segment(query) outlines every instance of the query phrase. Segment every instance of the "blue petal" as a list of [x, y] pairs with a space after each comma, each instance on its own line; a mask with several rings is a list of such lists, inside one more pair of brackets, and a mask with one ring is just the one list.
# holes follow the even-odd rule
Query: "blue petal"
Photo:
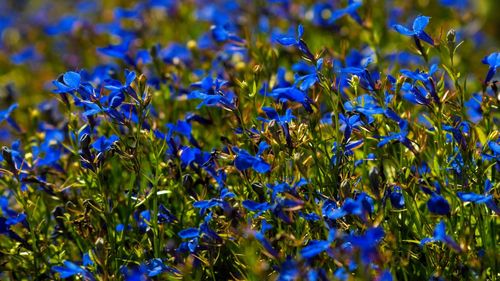
[[484, 198], [486, 196], [481, 195], [471, 192], [457, 192], [457, 195], [460, 199], [461, 200], [465, 202], [476, 202]]
[[325, 251], [330, 247], [330, 242], [328, 241], [318, 240], [314, 240], [309, 243], [306, 247], [302, 249], [300, 253], [304, 258], [308, 259], [312, 258]]
[[415, 33], [419, 33], [423, 31], [428, 24], [430, 19], [430, 17], [424, 16], [419, 16], [414, 20], [413, 25], [413, 30]]
[[402, 25], [396, 24], [397, 25], [393, 25], [393, 28], [399, 33], [403, 35], [410, 36], [412, 36], [416, 34], [415, 32], [410, 30]]
[[196, 228], [188, 228], [183, 230], [178, 233], [179, 237], [184, 238], [182, 239], [187, 239], [194, 238], [199, 236], [199, 230]]

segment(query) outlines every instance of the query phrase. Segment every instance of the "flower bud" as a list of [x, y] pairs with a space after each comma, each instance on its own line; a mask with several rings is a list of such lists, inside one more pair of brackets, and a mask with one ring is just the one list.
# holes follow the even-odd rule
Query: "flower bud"
[[456, 31], [454, 29], [450, 29], [447, 34], [447, 42], [450, 46], [450, 44], [454, 44], [455, 43], [456, 35]]

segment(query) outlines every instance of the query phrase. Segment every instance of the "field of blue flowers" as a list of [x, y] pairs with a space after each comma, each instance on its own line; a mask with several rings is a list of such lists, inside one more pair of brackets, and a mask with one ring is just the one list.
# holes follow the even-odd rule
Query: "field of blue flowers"
[[152, 0], [132, 1], [110, 0], [61, 1], [43, 0], [0, 0], [0, 280], [8, 280], [348, 280], [500, 280], [500, 103], [499, 80], [500, 0], [345, 0], [303, 1], [281, 0]]

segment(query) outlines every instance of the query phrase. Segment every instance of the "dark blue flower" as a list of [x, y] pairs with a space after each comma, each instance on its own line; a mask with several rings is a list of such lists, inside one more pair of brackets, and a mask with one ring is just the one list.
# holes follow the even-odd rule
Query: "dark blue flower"
[[428, 200], [427, 205], [428, 208], [431, 213], [439, 215], [448, 215], [450, 212], [450, 206], [448, 202], [444, 197], [440, 195], [440, 190], [438, 187], [435, 193], [427, 188], [423, 187], [422, 186], [422, 190], [427, 193], [431, 195], [431, 198]]
[[378, 259], [379, 257], [377, 246], [385, 235], [385, 233], [382, 227], [373, 227], [375, 228], [370, 228], [366, 230], [365, 234], [361, 235], [350, 234], [345, 240], [346, 242], [351, 243], [352, 246], [357, 247], [360, 251], [361, 260], [366, 264], [368, 264]]
[[301, 250], [301, 256], [305, 258], [306, 259], [310, 259], [329, 249], [331, 244], [333, 243], [336, 235], [336, 230], [334, 229], [330, 229], [329, 233], [328, 240], [313, 240], [305, 247]]
[[453, 249], [459, 252], [462, 251], [460, 247], [450, 236], [446, 235], [446, 227], [444, 221], [440, 221], [436, 226], [432, 237], [425, 238], [420, 241], [420, 245], [424, 245], [428, 243], [438, 242], [442, 242], [446, 244]]
[[351, 16], [352, 18], [358, 22], [358, 24], [362, 24], [362, 21], [360, 17], [357, 13], [356, 11], [361, 7], [361, 1], [357, 0], [350, 0], [348, 6], [344, 7], [346, 8], [335, 9], [330, 18], [330, 22], [334, 22], [344, 16], [347, 15]]
[[485, 84], [491, 81], [491, 80], [495, 75], [497, 71], [497, 69], [500, 65], [500, 53], [491, 53], [491, 54], [483, 58], [482, 62], [490, 67], [488, 70], [488, 74], [486, 74], [486, 79], [485, 77], [484, 81]]
[[10, 57], [12, 63], [18, 65], [22, 64], [28, 61], [32, 61], [36, 59], [37, 59], [38, 55], [34, 47], [31, 46], [24, 49], [18, 53], [14, 54]]
[[400, 132], [399, 133], [395, 133], [391, 132], [388, 136], [385, 136], [381, 137], [381, 141], [378, 143], [378, 147], [382, 147], [389, 143], [393, 141], [395, 141], [399, 142], [404, 145], [413, 152], [416, 153], [416, 149], [413, 146], [411, 142], [407, 137], [408, 133], [408, 122], [405, 120], [401, 120], [399, 123]]
[[169, 266], [165, 265], [161, 258], [155, 258], [150, 260], [149, 260], [143, 264], [144, 268], [145, 268], [145, 272], [149, 277], [153, 277], [165, 272], [174, 273], [179, 273], [179, 271]]
[[71, 33], [76, 25], [77, 25], [82, 22], [79, 18], [73, 15], [67, 15], [62, 17], [61, 17], [58, 22], [51, 25], [46, 26], [44, 30], [45, 30], [46, 34], [50, 36], [54, 36], [62, 34]]
[[103, 88], [110, 90], [112, 95], [114, 94], [115, 95], [119, 93], [124, 93], [129, 95], [137, 101], [139, 100], [139, 99], [136, 92], [135, 91], [131, 86], [131, 85], [134, 81], [136, 78], [136, 72], [132, 71], [125, 70], [125, 75], [126, 81], [123, 85], [120, 81], [114, 80], [106, 80], [106, 84]]
[[21, 243], [26, 249], [31, 249], [31, 246], [13, 230], [10, 227], [20, 224], [24, 227], [28, 228], [28, 223], [26, 219], [27, 218], [26, 214], [17, 212], [9, 207], [9, 199], [4, 196], [0, 196], [0, 207], [2, 211], [2, 216], [0, 216], [0, 234], [5, 235], [10, 238]]
[[57, 89], [53, 90], [54, 93], [60, 94], [67, 93], [71, 93], [76, 91], [79, 89], [81, 81], [81, 77], [79, 73], [71, 71], [69, 71], [60, 76], [58, 79], [53, 81], [54, 87], [55, 85]]
[[464, 150], [467, 148], [467, 144], [466, 137], [469, 134], [470, 130], [470, 126], [468, 122], [464, 121], [457, 120], [453, 126], [449, 125], [444, 125], [442, 126], [443, 130], [447, 131], [452, 133], [453, 137], [461, 149]]
[[251, 211], [257, 212], [253, 217], [258, 217], [263, 213], [269, 210], [271, 210], [274, 215], [282, 220], [287, 223], [291, 223], [291, 218], [284, 212], [286, 211], [297, 210], [301, 208], [304, 203], [303, 201], [277, 197], [274, 193], [271, 200], [271, 203], [266, 202], [260, 203], [250, 200], [246, 200], [242, 202], [243, 207]]
[[316, 68], [313, 69], [312, 72], [301, 76], [297, 75], [295, 81], [295, 86], [300, 85], [298, 88], [303, 91], [307, 90], [313, 86], [319, 81], [319, 77], [318, 74], [321, 70], [323, 63], [323, 58], [320, 58], [316, 63]]
[[417, 85], [414, 85], [404, 82], [401, 88], [401, 92], [404, 99], [414, 104], [429, 106], [431, 105], [431, 99], [429, 98], [428, 97], [426, 89], [422, 87]]
[[459, 10], [466, 10], [469, 6], [469, 0], [439, 0], [440, 4], [444, 6], [451, 7], [455, 8]]
[[50, 269], [53, 271], [59, 273], [61, 278], [65, 279], [73, 276], [78, 275], [82, 276], [84, 280], [91, 281], [95, 280], [94, 276], [87, 270], [84, 268], [70, 261], [64, 261], [63, 264], [65, 266], [54, 266]]
[[320, 26], [324, 26], [326, 27], [331, 25], [332, 23], [331, 18], [332, 14], [334, 11], [333, 7], [330, 3], [326, 3], [322, 2], [324, 3], [318, 3], [314, 4], [313, 9], [313, 16], [312, 20], [314, 24]]
[[11, 117], [12, 112], [18, 107], [18, 104], [17, 103], [13, 104], [6, 109], [4, 110], [0, 110], [0, 125], [4, 120], [16, 130], [19, 131], [21, 130], [19, 126], [15, 120]]
[[486, 146], [485, 144], [484, 148], [483, 146], [483, 150], [486, 150], [488, 148], [491, 150], [492, 154], [484, 153], [483, 151], [482, 155], [483, 159], [488, 160], [490, 161], [495, 160], [500, 162], [500, 144], [497, 139], [497, 141], [488, 141]]
[[395, 186], [390, 193], [389, 197], [392, 205], [395, 209], [401, 209], [405, 207], [405, 205], [404, 196], [403, 196], [401, 187], [397, 186]]
[[109, 45], [105, 47], [103, 47], [97, 48], [97, 51], [101, 54], [111, 57], [120, 59], [124, 60], [127, 64], [134, 66], [135, 66], [135, 62], [128, 54], [129, 48], [133, 40], [133, 37], [128, 36], [124, 37], [123, 36], [121, 43], [114, 45]]
[[297, 262], [290, 257], [287, 257], [287, 260], [283, 263], [282, 264], [279, 270], [279, 275], [277, 279], [277, 281], [292, 281], [296, 280], [300, 277], [300, 273], [299, 268]]
[[236, 109], [233, 93], [224, 90], [223, 88], [228, 82], [224, 80], [218, 79], [212, 79], [212, 77], [208, 76], [201, 81], [193, 84], [191, 86], [200, 90], [195, 90], [189, 93], [188, 98], [191, 99], [200, 99], [203, 101], [197, 106], [197, 110], [198, 109], [204, 106], [220, 106], [228, 110], [232, 110]]
[[486, 77], [484, 81], [485, 84], [489, 82], [494, 76], [496, 74], [496, 70], [500, 65], [500, 54], [499, 52], [495, 52], [483, 58], [482, 63], [488, 65], [489, 69]]
[[265, 122], [269, 122], [273, 121], [280, 125], [281, 127], [286, 140], [289, 145], [291, 144], [291, 137], [289, 131], [289, 127], [288, 123], [290, 123], [293, 119], [297, 118], [292, 114], [292, 109], [287, 109], [284, 116], [280, 116], [274, 108], [270, 107], [263, 107], [262, 109], [266, 114], [269, 119], [267, 119], [259, 117], [257, 119]]
[[94, 148], [97, 152], [102, 153], [103, 153], [110, 150], [111, 149], [113, 144], [119, 140], [119, 137], [115, 135], [111, 135], [108, 139], [104, 136], [99, 137], [93, 144], [92, 142], [92, 148]]
[[485, 182], [484, 187], [484, 194], [479, 194], [472, 192], [457, 192], [457, 196], [459, 197], [461, 201], [468, 202], [472, 202], [478, 204], [484, 204], [498, 215], [500, 215], [500, 209], [496, 204], [492, 194], [489, 194], [491, 190], [493, 185], [489, 179], [488, 178]]
[[277, 39], [278, 43], [279, 43], [284, 46], [294, 46], [298, 48], [306, 57], [313, 61], [314, 61], [314, 56], [309, 49], [307, 45], [302, 39], [302, 37], [304, 33], [304, 29], [302, 25], [298, 25], [297, 30], [296, 36], [292, 36], [284, 35], [278, 37]]
[[274, 98], [280, 102], [291, 101], [301, 103], [306, 110], [306, 111], [311, 112], [313, 111], [311, 106], [313, 103], [312, 99], [308, 97], [306, 93], [297, 88], [293, 87], [288, 87], [284, 88], [276, 88], [266, 95]]
[[361, 120], [360, 116], [355, 114], [351, 116], [345, 116], [344, 114], [340, 113], [339, 114], [339, 121], [340, 125], [341, 125], [339, 129], [344, 133], [344, 138], [345, 140], [349, 140], [351, 136], [353, 130], [358, 128], [360, 126], [364, 124]]
[[182, 63], [186, 64], [186, 65], [190, 63], [192, 59], [192, 55], [188, 48], [183, 45], [176, 43], [172, 43], [174, 44], [171, 44], [166, 48], [162, 50], [161, 51], [159, 55], [162, 59], [165, 62], [169, 64], [178, 64]]
[[432, 45], [434, 45], [434, 41], [433, 40], [424, 30], [427, 25], [428, 25], [430, 18], [431, 17], [423, 16], [417, 16], [413, 22], [412, 30], [404, 26], [397, 24], [392, 27], [399, 33], [406, 36], [413, 36], [426, 42]]
[[469, 100], [464, 103], [464, 104], [466, 108], [466, 112], [468, 119], [472, 122], [476, 124], [481, 121], [483, 117], [482, 112], [481, 106], [482, 100], [483, 98], [481, 93], [475, 93]]
[[328, 200], [324, 202], [322, 209], [323, 216], [327, 218], [332, 220], [336, 220], [341, 218], [347, 215], [355, 215], [360, 217], [361, 219], [366, 220], [366, 216], [374, 212], [374, 203], [372, 198], [363, 192], [357, 195], [356, 199], [348, 198], [343, 203], [342, 207], [338, 208], [336, 203]]
[[244, 171], [250, 168], [254, 170], [259, 173], [266, 173], [271, 170], [271, 166], [267, 163], [259, 156], [253, 156], [249, 154], [246, 150], [240, 149], [235, 148], [237, 155], [235, 159], [234, 160], [234, 164], [237, 169], [241, 171]]
[[278, 258], [279, 254], [278, 253], [272, 246], [268, 239], [265, 237], [265, 233], [274, 227], [270, 224], [268, 224], [266, 220], [262, 220], [261, 225], [261, 230], [253, 233], [255, 237], [268, 253], [270, 253], [273, 257]]
[[221, 242], [222, 238], [213, 230], [209, 227], [209, 223], [212, 219], [212, 214], [210, 211], [205, 217], [203, 221], [198, 228], [188, 228], [181, 231], [177, 234], [183, 239], [188, 239], [188, 241], [181, 244], [180, 249], [182, 251], [186, 250], [190, 252], [190, 253], [194, 253], [198, 250], [199, 246], [200, 239], [204, 237], [209, 240], [217, 242]]
[[367, 94], [364, 94], [357, 97], [356, 99], [347, 101], [344, 103], [344, 107], [347, 112], [358, 112], [364, 115], [368, 119], [368, 123], [373, 123], [374, 119], [373, 115], [384, 114], [384, 108], [380, 106], [377, 102], [375, 98]]
[[243, 40], [235, 34], [236, 29], [234, 24], [230, 23], [232, 22], [225, 20], [227, 21], [221, 21], [211, 26], [211, 30], [212, 38], [217, 42], [225, 42], [229, 40], [239, 42], [243, 42]]
[[200, 210], [200, 215], [203, 215], [207, 210], [216, 206], [218, 206], [224, 209], [225, 210], [229, 211], [231, 207], [230, 207], [229, 203], [224, 200], [232, 197], [233, 199], [236, 195], [232, 192], [231, 192], [226, 188], [221, 188], [220, 194], [219, 197], [210, 199], [208, 200], [201, 200], [194, 203], [193, 202], [193, 207], [201, 209]]

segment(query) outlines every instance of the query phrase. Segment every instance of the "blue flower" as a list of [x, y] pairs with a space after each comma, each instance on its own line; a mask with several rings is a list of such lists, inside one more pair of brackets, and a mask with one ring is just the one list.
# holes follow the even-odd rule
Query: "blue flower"
[[393, 281], [393, 278], [391, 272], [387, 270], [384, 270], [378, 277], [376, 280], [379, 281]]
[[4, 121], [5, 121], [16, 130], [19, 131], [21, 130], [19, 126], [15, 120], [11, 117], [12, 112], [18, 107], [18, 104], [16, 103], [10, 106], [5, 110], [0, 110], [0, 124]]
[[154, 277], [161, 274], [165, 272], [174, 273], [178, 274], [179, 272], [178, 270], [169, 266], [165, 265], [162, 259], [158, 258], [154, 258], [145, 262], [134, 268], [130, 269], [125, 266], [120, 267], [120, 271], [124, 276], [126, 281], [142, 281], [151, 280], [146, 277]]
[[442, 242], [446, 244], [450, 247], [458, 252], [462, 251], [460, 247], [450, 236], [446, 235], [446, 227], [444, 221], [440, 221], [436, 226], [432, 237], [425, 238], [420, 241], [420, 245], [424, 245], [428, 243], [438, 242]]
[[469, 6], [469, 0], [439, 0], [440, 4], [444, 6], [451, 7], [455, 8], [459, 10], [466, 10]]
[[464, 121], [456, 120], [454, 125], [453, 126], [447, 125], [443, 125], [443, 130], [447, 131], [452, 133], [453, 137], [458, 144], [461, 149], [464, 150], [467, 148], [467, 144], [466, 137], [469, 133], [470, 131], [470, 127], [469, 123]]
[[137, 101], [139, 101], [139, 99], [136, 92], [135, 91], [131, 86], [131, 85], [134, 81], [136, 78], [136, 72], [132, 71], [125, 70], [125, 73], [126, 81], [123, 85], [120, 81], [114, 80], [107, 80], [105, 85], [104, 88], [110, 90], [112, 94], [123, 93], [125, 93], [129, 95]]
[[482, 98], [482, 94], [480, 93], [475, 93], [469, 100], [464, 103], [464, 104], [466, 108], [466, 112], [468, 119], [472, 122], [476, 124], [481, 121], [483, 117], [481, 108]]
[[404, 196], [403, 196], [401, 187], [397, 186], [395, 186], [390, 193], [389, 197], [392, 205], [395, 209], [401, 209], [405, 207], [405, 205]]
[[17, 212], [10, 208], [9, 207], [9, 199], [4, 196], [0, 196], [0, 207], [2, 211], [2, 215], [0, 218], [0, 234], [6, 235], [6, 236], [23, 244], [24, 247], [31, 250], [31, 246], [27, 242], [27, 241], [22, 238], [15, 232], [10, 227], [18, 224], [22, 224], [22, 226], [27, 228], [28, 224], [26, 218], [27, 218], [26, 214]]
[[257, 156], [253, 156], [249, 154], [246, 150], [235, 148], [235, 150], [237, 154], [236, 158], [234, 160], [234, 164], [237, 169], [241, 171], [244, 171], [250, 168], [254, 170], [259, 173], [266, 173], [271, 170], [271, 166], [262, 159], [261, 157]]
[[378, 143], [378, 147], [382, 147], [389, 143], [393, 141], [395, 141], [399, 142], [405, 146], [413, 152], [416, 153], [416, 151], [411, 142], [407, 137], [408, 133], [408, 122], [405, 120], [401, 119], [399, 123], [400, 133], [396, 133], [390, 132], [389, 136], [385, 136], [381, 137], [381, 141]]
[[54, 25], [49, 25], [44, 28], [45, 33], [50, 36], [54, 36], [62, 34], [71, 33], [76, 25], [82, 22], [79, 18], [73, 15], [68, 15], [61, 17], [58, 22], [53, 24]]
[[313, 7], [313, 16], [312, 20], [315, 25], [322, 26], [326, 27], [331, 25], [332, 23], [331, 18], [332, 14], [334, 11], [333, 6], [329, 3], [315, 3]]
[[193, 207], [201, 209], [200, 210], [200, 215], [202, 215], [209, 209], [213, 207], [218, 206], [224, 209], [225, 210], [230, 211], [231, 205], [223, 199], [233, 198], [237, 196], [232, 192], [231, 192], [226, 188], [221, 188], [220, 194], [218, 198], [214, 198], [207, 200], [201, 200], [194, 203], [193, 202]]
[[31, 46], [24, 49], [18, 53], [12, 55], [11, 58], [10, 57], [12, 63], [18, 65], [22, 64], [28, 61], [37, 59], [38, 55], [34, 47]]
[[488, 65], [489, 69], [486, 77], [484, 81], [485, 84], [489, 82], [494, 76], [496, 74], [496, 70], [500, 65], [500, 54], [499, 52], [495, 52], [483, 58], [482, 63]]
[[245, 200], [242, 202], [242, 206], [248, 210], [252, 211], [257, 212], [254, 216], [254, 217], [258, 217], [259, 216], [266, 211], [272, 208], [272, 206], [268, 203], [266, 202], [260, 203], [250, 200]]
[[497, 139], [497, 141], [489, 141], [486, 143], [488, 144], [483, 147], [483, 150], [490, 148], [490, 149], [493, 154], [482, 153], [482, 157], [487, 160], [493, 160], [500, 161], [500, 144]]
[[228, 82], [224, 80], [218, 79], [213, 79], [209, 75], [202, 80], [202, 81], [194, 83], [190, 86], [200, 89], [199, 90], [195, 90], [189, 93], [188, 98], [191, 99], [200, 99], [203, 101], [197, 106], [197, 110], [198, 109], [204, 106], [220, 106], [228, 110], [232, 110], [236, 109], [234, 102], [234, 97], [232, 93], [224, 90], [223, 88]]
[[242, 202], [243, 207], [251, 211], [257, 212], [253, 217], [258, 217], [263, 213], [269, 210], [271, 210], [274, 215], [282, 220], [287, 223], [291, 223], [291, 218], [283, 211], [290, 210], [297, 210], [301, 208], [304, 203], [300, 200], [296, 200], [279, 197], [276, 196], [277, 193], [274, 193], [271, 199], [271, 203], [266, 202], [260, 203], [250, 200], [246, 200]]
[[364, 115], [368, 120], [368, 124], [373, 123], [374, 119], [373, 115], [384, 114], [384, 110], [377, 102], [375, 98], [367, 94], [359, 95], [355, 100], [349, 100], [344, 103], [344, 107], [347, 112], [358, 112]]
[[265, 237], [265, 233], [269, 230], [273, 228], [271, 224], [268, 224], [266, 220], [262, 220], [261, 226], [261, 230], [257, 232], [253, 232], [255, 237], [268, 253], [270, 253], [273, 257], [278, 258], [279, 254], [278, 253], [272, 246], [268, 239]]
[[182, 251], [187, 250], [191, 253], [195, 253], [199, 247], [199, 243], [201, 238], [205, 237], [210, 240], [217, 242], [221, 242], [222, 238], [213, 230], [209, 227], [209, 223], [212, 219], [212, 213], [210, 212], [205, 216], [204, 221], [200, 224], [198, 228], [188, 228], [181, 231], [177, 234], [183, 239], [189, 239], [189, 241], [182, 243], [179, 248]]
[[430, 18], [431, 17], [423, 16], [417, 16], [413, 22], [413, 26], [412, 29], [410, 29], [406, 27], [399, 24], [393, 25], [393, 28], [399, 33], [406, 36], [413, 36], [426, 42], [430, 44], [430, 45], [434, 45], [434, 41], [433, 40], [424, 30], [427, 25], [428, 25]]
[[243, 42], [243, 40], [234, 33], [236, 30], [235, 25], [231, 23], [232, 22], [225, 20], [227, 21], [222, 21], [211, 26], [211, 30], [212, 38], [217, 42], [224, 42], [229, 40], [237, 42]]
[[329, 232], [328, 240], [313, 240], [305, 247], [300, 251], [302, 257], [306, 259], [310, 259], [329, 249], [335, 238], [336, 234], [336, 230], [332, 228]]
[[313, 112], [311, 105], [313, 103], [312, 99], [308, 97], [306, 93], [297, 88], [293, 87], [287, 87], [283, 88], [276, 88], [266, 95], [274, 98], [280, 102], [289, 101], [297, 102], [302, 104], [306, 111]]
[[472, 192], [457, 192], [457, 195], [461, 201], [468, 202], [472, 202], [478, 204], [484, 204], [498, 215], [500, 215], [500, 209], [496, 204], [495, 202], [492, 194], [489, 194], [492, 188], [492, 184], [490, 180], [488, 178], [485, 182], [484, 187], [484, 194], [479, 194]]
[[428, 208], [430, 212], [435, 214], [442, 215], [446, 215], [450, 213], [450, 207], [448, 201], [443, 197], [439, 195], [434, 195], [428, 200], [427, 205]]
[[191, 62], [192, 58], [191, 51], [183, 45], [176, 43], [172, 43], [174, 44], [171, 44], [166, 48], [162, 50], [161, 51], [159, 55], [162, 59], [165, 62], [171, 64], [177, 64], [181, 63], [188, 64]]
[[348, 5], [344, 8], [336, 9], [332, 14], [330, 20], [330, 22], [334, 22], [342, 17], [346, 15], [350, 16], [358, 22], [358, 24], [362, 24], [362, 21], [360, 17], [357, 13], [356, 11], [361, 7], [361, 1], [357, 0], [350, 0]]
[[143, 264], [143, 266], [148, 277], [153, 277], [165, 272], [174, 273], [179, 273], [179, 271], [169, 266], [165, 265], [161, 258], [155, 258], [150, 260], [149, 260]]
[[292, 120], [296, 118], [292, 113], [291, 109], [287, 109], [284, 116], [280, 116], [274, 108], [270, 107], [263, 107], [262, 109], [266, 114], [269, 119], [267, 119], [259, 117], [257, 119], [262, 121], [265, 122], [269, 122], [274, 121], [281, 126], [284, 135], [287, 143], [290, 147], [291, 143], [291, 138], [289, 130], [289, 125], [288, 125]]
[[353, 246], [359, 248], [360, 252], [361, 259], [365, 264], [369, 264], [371, 262], [378, 259], [378, 253], [377, 246], [385, 235], [385, 233], [382, 227], [373, 227], [375, 228], [370, 228], [366, 231], [364, 235], [360, 235], [350, 234], [345, 240]]
[[65, 266], [54, 266], [50, 269], [55, 272], [59, 273], [61, 278], [65, 279], [73, 276], [78, 275], [82, 276], [84, 280], [91, 281], [95, 280], [94, 276], [87, 270], [70, 261], [64, 261], [63, 264]]
[[311, 72], [302, 76], [297, 76], [295, 82], [294, 86], [300, 85], [298, 88], [303, 91], [305, 91], [315, 85], [319, 80], [318, 72], [319, 73], [320, 72], [323, 65], [323, 58], [320, 58], [316, 63], [316, 68], [313, 68]]
[[447, 200], [442, 196], [441, 195], [441, 190], [440, 186], [438, 182], [435, 182], [436, 192], [433, 191], [426, 187], [420, 187], [423, 191], [431, 196], [427, 203], [427, 206], [430, 212], [434, 214], [441, 215], [448, 215], [450, 212], [450, 206]]
[[291, 281], [296, 280], [300, 277], [300, 273], [299, 268], [297, 262], [290, 257], [287, 257], [287, 260], [283, 263], [282, 264], [279, 270], [279, 275], [277, 279], [277, 281]]
[[296, 36], [292, 36], [284, 35], [278, 37], [277, 39], [278, 43], [279, 43], [284, 46], [294, 46], [298, 48], [306, 57], [312, 61], [314, 61], [314, 56], [309, 49], [307, 45], [302, 39], [302, 37], [304, 33], [304, 29], [302, 25], [298, 25], [297, 29], [297, 33]]
[[328, 200], [324, 202], [322, 209], [323, 216], [327, 218], [332, 220], [336, 220], [341, 218], [347, 215], [354, 215], [359, 216], [362, 220], [366, 221], [366, 216], [374, 212], [374, 203], [372, 198], [363, 192], [357, 195], [356, 199], [348, 198], [343, 203], [342, 207], [338, 208], [336, 203], [332, 201]]
[[401, 88], [401, 92], [404, 99], [414, 104], [429, 106], [431, 105], [431, 100], [427, 96], [426, 89], [417, 85], [414, 85], [404, 82]]
[[81, 77], [79, 73], [71, 71], [69, 71], [58, 77], [60, 78], [57, 79], [52, 82], [54, 86], [58, 89], [53, 90], [54, 93], [60, 94], [67, 93], [71, 93], [76, 91], [79, 89], [81, 81]]
[[[404, 97], [410, 101], [414, 103], [425, 105], [430, 105], [430, 101], [425, 93], [425, 90], [428, 90], [435, 104], [439, 104], [440, 100], [437, 94], [435, 82], [431, 76], [439, 69], [437, 64], [432, 64], [430, 68], [428, 73], [418, 70], [412, 71], [405, 69], [400, 71], [403, 75], [413, 80], [413, 85], [412, 83], [411, 88], [407, 83], [403, 84], [404, 90], [411, 93], [414, 97], [408, 96], [408, 93], [404, 93]], [[424, 85], [425, 89], [416, 85], [417, 81], [421, 81]]]
[[407, 77], [412, 79], [415, 82], [420, 81], [426, 83], [438, 69], [438, 68], [437, 64], [432, 64], [430, 68], [428, 73], [427, 73], [418, 69], [414, 70], [416, 71], [407, 70], [409, 69], [404, 69], [400, 70], [401, 74], [402, 74]]
[[111, 149], [113, 144], [119, 140], [119, 137], [115, 135], [111, 135], [108, 139], [104, 136], [99, 137], [91, 146], [98, 152], [101, 153], [103, 153], [110, 150]]
[[361, 120], [360, 116], [355, 114], [351, 116], [348, 117], [341, 113], [339, 113], [339, 121], [340, 125], [341, 125], [339, 129], [344, 133], [344, 138], [345, 140], [349, 140], [351, 136], [352, 131], [362, 125], [364, 124]]
[[124, 60], [127, 64], [134, 66], [135, 66], [135, 62], [128, 54], [129, 48], [133, 40], [132, 36], [127, 36], [123, 38], [121, 43], [114, 45], [109, 45], [105, 47], [97, 48], [97, 51], [101, 54], [111, 57], [120, 59]]

